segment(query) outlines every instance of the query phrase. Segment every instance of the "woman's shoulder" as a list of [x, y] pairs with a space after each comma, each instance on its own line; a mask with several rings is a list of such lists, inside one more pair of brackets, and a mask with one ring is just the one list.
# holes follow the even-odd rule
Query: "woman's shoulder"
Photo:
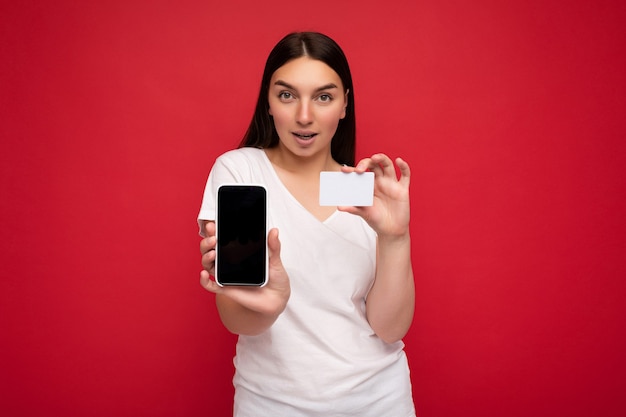
[[228, 161], [239, 162], [245, 162], [262, 160], [264, 157], [264, 152], [261, 148], [243, 147], [242, 148], [234, 149], [226, 152], [222, 154], [217, 159], [224, 162]]
[[220, 155], [216, 160], [213, 166], [212, 171], [216, 173], [228, 173], [228, 175], [233, 175], [237, 177], [242, 181], [247, 181], [251, 178], [255, 178], [267, 171], [267, 158], [263, 150], [258, 148], [245, 147], [228, 151]]

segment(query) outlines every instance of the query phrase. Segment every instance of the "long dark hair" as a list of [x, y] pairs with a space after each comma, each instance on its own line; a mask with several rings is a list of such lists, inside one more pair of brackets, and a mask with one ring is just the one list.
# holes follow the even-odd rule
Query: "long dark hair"
[[271, 148], [278, 145], [279, 139], [274, 124], [273, 119], [269, 114], [269, 106], [268, 97], [270, 80], [275, 71], [289, 61], [304, 56], [324, 62], [336, 72], [342, 81], [344, 89], [348, 92], [348, 100], [345, 117], [339, 121], [338, 127], [331, 143], [331, 154], [334, 160], [341, 164], [354, 165], [355, 161], [355, 139], [356, 133], [354, 91], [350, 69], [345, 55], [337, 43], [326, 35], [314, 32], [299, 32], [289, 34], [279, 41], [270, 53], [266, 62], [257, 103], [252, 120], [246, 133], [239, 146], [244, 147]]

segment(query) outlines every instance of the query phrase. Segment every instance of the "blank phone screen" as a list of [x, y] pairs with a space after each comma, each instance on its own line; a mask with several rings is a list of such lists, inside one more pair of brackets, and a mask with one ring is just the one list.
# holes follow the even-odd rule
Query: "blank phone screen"
[[249, 185], [225, 185], [218, 188], [217, 217], [216, 280], [223, 285], [244, 285], [259, 286], [265, 284], [266, 276], [266, 192], [265, 187]]

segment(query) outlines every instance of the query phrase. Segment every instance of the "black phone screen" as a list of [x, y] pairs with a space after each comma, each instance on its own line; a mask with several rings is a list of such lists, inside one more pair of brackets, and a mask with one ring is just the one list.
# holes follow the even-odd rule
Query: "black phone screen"
[[239, 285], [262, 286], [266, 281], [266, 234], [266, 203], [267, 195], [265, 187], [253, 185], [223, 185], [218, 189], [217, 204], [217, 214], [216, 281], [222, 285]]

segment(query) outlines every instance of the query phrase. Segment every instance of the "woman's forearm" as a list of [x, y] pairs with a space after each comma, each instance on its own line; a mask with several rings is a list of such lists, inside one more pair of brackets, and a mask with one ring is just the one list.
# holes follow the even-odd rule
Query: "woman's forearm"
[[408, 231], [404, 236], [388, 238], [379, 237], [378, 246], [376, 277], [373, 285], [367, 297], [366, 305], [367, 317], [371, 327], [380, 338], [389, 344], [402, 339], [408, 331], [413, 319], [415, 299], [415, 292], [411, 260], [410, 239]]

